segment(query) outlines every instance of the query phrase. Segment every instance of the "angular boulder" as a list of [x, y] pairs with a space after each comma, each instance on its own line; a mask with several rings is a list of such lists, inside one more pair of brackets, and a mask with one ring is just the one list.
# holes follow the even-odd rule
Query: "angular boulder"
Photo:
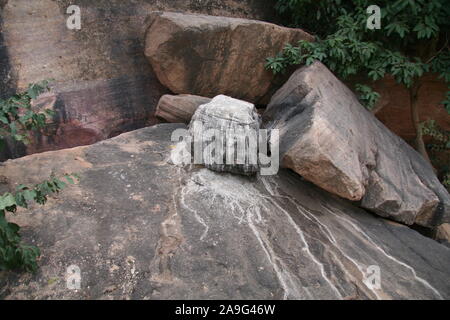
[[[353, 206], [347, 201], [333, 197], [288, 170], [282, 170], [278, 176], [255, 178], [213, 172], [203, 168], [182, 168], [169, 164], [173, 143], [170, 138], [173, 131], [185, 126], [177, 124], [165, 124], [138, 130], [89, 146], [38, 154], [6, 162], [0, 169], [9, 184], [0, 186], [14, 188], [15, 182], [29, 184], [40, 182], [52, 173], [79, 172], [80, 182], [51, 197], [45, 206], [32, 206], [29, 211], [21, 211], [9, 218], [22, 226], [23, 241], [40, 246], [42, 253], [37, 274], [0, 273], [0, 299], [305, 299], [450, 299], [450, 250], [407, 227], [379, 218]], [[69, 290], [66, 286], [67, 267], [77, 265], [81, 272], [80, 290]], [[369, 266], [379, 265], [381, 277], [379, 289], [367, 285], [364, 280]]]
[[162, 96], [158, 103], [156, 111], [155, 116], [166, 121], [170, 123], [182, 123], [189, 124], [193, 115], [199, 106], [208, 103], [212, 100], [209, 98], [193, 95], [186, 94], [178, 95], [171, 95], [167, 94]]
[[293, 170], [315, 184], [332, 193], [353, 201], [360, 201], [361, 206], [384, 217], [388, 217], [409, 225], [416, 223], [424, 226], [433, 227], [450, 220], [450, 196], [435, 175], [431, 167], [417, 152], [401, 139], [390, 131], [359, 103], [355, 95], [319, 61], [310, 66], [301, 68], [293, 74], [289, 80], [273, 97], [263, 117], [267, 127], [280, 130], [280, 150], [283, 166]]
[[160, 82], [173, 92], [179, 94], [193, 94], [209, 97], [223, 94], [254, 103], [259, 103], [270, 91], [274, 77], [272, 73], [265, 69], [266, 58], [278, 54], [287, 43], [294, 43], [300, 40], [313, 40], [312, 36], [299, 29], [291, 29], [260, 21], [233, 18], [165, 12], [155, 14], [146, 34], [145, 54], [152, 66]]
[[194, 157], [196, 164], [204, 164], [206, 168], [220, 172], [230, 172], [247, 175], [255, 174], [259, 171], [257, 147], [260, 123], [260, 117], [254, 105], [250, 103], [223, 95], [220, 95], [213, 98], [209, 103], [201, 105], [196, 111], [189, 126], [189, 130], [193, 139]]

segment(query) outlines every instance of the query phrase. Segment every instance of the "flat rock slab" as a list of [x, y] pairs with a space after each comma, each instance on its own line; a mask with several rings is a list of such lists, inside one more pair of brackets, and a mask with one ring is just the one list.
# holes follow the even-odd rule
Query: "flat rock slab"
[[289, 43], [295, 43], [300, 40], [313, 40], [312, 36], [301, 30], [281, 27], [273, 24], [254, 20], [167, 12], [155, 12], [152, 22], [146, 33], [145, 53], [161, 83], [175, 93], [182, 94], [193, 94], [212, 98], [217, 95], [223, 94], [254, 103], [259, 103], [269, 94], [274, 78], [273, 73], [265, 69], [266, 59], [277, 54]]
[[354, 201], [360, 201], [360, 205], [384, 217], [388, 217], [409, 225], [415, 223], [425, 226], [434, 227], [450, 220], [450, 196], [435, 175], [430, 165], [409, 145], [390, 131], [358, 102], [356, 96], [321, 63], [317, 62], [310, 66], [301, 68], [294, 73], [289, 80], [273, 97], [263, 117], [266, 127], [280, 130], [280, 149], [283, 166], [293, 170], [315, 184], [332, 193]]
[[[183, 168], [168, 164], [173, 146], [169, 136], [181, 125], [166, 124], [127, 133], [91, 146], [38, 154], [5, 163], [0, 172], [12, 181], [31, 183], [41, 181], [51, 173], [78, 172], [82, 178], [78, 185], [69, 187], [48, 202], [47, 206], [33, 206], [32, 211], [22, 211], [12, 218], [23, 227], [24, 241], [40, 246], [42, 253], [37, 274], [3, 273], [0, 278], [0, 297], [6, 299], [293, 299], [450, 299], [450, 249], [431, 240], [404, 226], [381, 219], [353, 206], [347, 201], [332, 196], [300, 178], [293, 172], [282, 170], [279, 175], [262, 179], [216, 173], [203, 168]], [[75, 264], [81, 269], [81, 290], [75, 291], [66, 289], [66, 268]], [[364, 272], [372, 265], [380, 266], [381, 289], [370, 290], [363, 282]]]

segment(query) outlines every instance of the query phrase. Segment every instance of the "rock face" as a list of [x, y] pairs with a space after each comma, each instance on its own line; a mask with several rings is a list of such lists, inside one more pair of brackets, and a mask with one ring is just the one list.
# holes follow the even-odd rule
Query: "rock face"
[[[38, 108], [56, 110], [56, 115], [46, 129], [49, 134], [43, 135], [35, 134], [33, 143], [27, 147], [26, 153], [30, 154], [57, 149], [61, 149], [90, 144], [142, 127], [151, 125], [159, 122], [153, 115], [155, 107], [147, 108], [158, 101], [159, 95], [167, 91], [163, 90], [156, 94], [149, 91], [149, 96], [145, 97], [139, 91], [146, 91], [138, 82], [126, 80], [119, 80], [113, 84], [103, 81], [99, 83], [87, 81], [71, 87], [57, 86], [53, 88], [52, 93], [39, 97], [35, 103]], [[117, 99], [114, 103], [111, 99]], [[127, 92], [123, 92], [126, 87]]]
[[[169, 164], [171, 148], [170, 134], [182, 125], [166, 124], [131, 132], [90, 146], [33, 155], [4, 163], [0, 173], [11, 180], [26, 183], [39, 182], [51, 173], [78, 172], [81, 178], [79, 184], [69, 187], [48, 202], [46, 206], [33, 206], [31, 211], [20, 212], [11, 218], [23, 227], [24, 240], [41, 247], [40, 269], [35, 275], [10, 273], [0, 275], [0, 298], [8, 299], [293, 299], [450, 299], [450, 250], [404, 226], [381, 219], [353, 206], [347, 201], [334, 197], [305, 181], [293, 172], [282, 170], [279, 175], [260, 179], [212, 172], [206, 169], [177, 167]], [[77, 265], [81, 271], [81, 289], [75, 292], [66, 288], [66, 270], [69, 265]], [[370, 288], [362, 282], [367, 268], [373, 265], [380, 266], [381, 289]]]
[[259, 170], [258, 159], [258, 141], [260, 122], [260, 118], [253, 104], [223, 95], [219, 95], [206, 104], [201, 105], [196, 111], [192, 118], [189, 128], [190, 133], [193, 139], [194, 157], [196, 164], [204, 164], [206, 168], [220, 172], [229, 172], [248, 175], [256, 174]]
[[280, 129], [280, 149], [283, 165], [295, 171], [308, 180], [330, 192], [353, 201], [360, 201], [361, 206], [383, 216], [408, 224], [416, 223], [425, 226], [435, 226], [450, 220], [450, 199], [448, 193], [435, 176], [431, 167], [418, 153], [384, 126], [369, 112], [364, 109], [350, 90], [342, 83], [322, 64], [318, 62], [310, 66], [299, 69], [281, 89], [273, 97], [264, 116], [267, 127]]
[[193, 115], [199, 106], [203, 104], [209, 103], [212, 99], [199, 96], [186, 94], [184, 95], [168, 95], [168, 94], [161, 97], [157, 106], [155, 116], [164, 120], [170, 123], [182, 123], [189, 124]]
[[[54, 120], [53, 130], [57, 135], [49, 136], [37, 136], [35, 142], [24, 153], [32, 153], [87, 144], [114, 136], [123, 132], [157, 123], [154, 114], [160, 96], [170, 92], [160, 84], [144, 55], [144, 33], [148, 26], [147, 16], [154, 10], [179, 10], [187, 12], [270, 20], [274, 1], [269, 0], [270, 5], [254, 0], [202, 0], [200, 4], [198, 0], [136, 0], [130, 1], [116, 0], [102, 1], [80, 0], [75, 3], [81, 10], [81, 30], [69, 30], [65, 24], [70, 15], [65, 10], [75, 2], [67, 0], [2, 0], [0, 4], [0, 97], [7, 96], [31, 83], [54, 78], [52, 91], [55, 95], [57, 115]], [[23, 155], [23, 148], [12, 148], [11, 154], [15, 157]]]
[[[409, 100], [410, 98], [408, 90], [401, 85], [397, 84], [393, 78], [385, 78], [375, 84], [374, 89], [382, 95], [381, 107], [376, 113], [376, 117], [388, 127], [392, 131], [401, 137], [406, 141], [413, 144], [415, 137], [415, 131], [411, 117], [410, 105]], [[431, 75], [425, 75], [420, 80], [422, 84], [419, 90], [417, 103], [419, 107], [420, 121], [435, 120], [440, 127], [445, 130], [450, 131], [450, 117], [441, 103], [445, 99], [445, 95], [448, 90], [448, 86], [442, 81]]]
[[275, 55], [280, 52], [287, 43], [294, 43], [300, 40], [313, 40], [312, 36], [298, 29], [283, 28], [273, 24], [251, 20], [165, 12], [156, 13], [146, 34], [145, 54], [150, 62], [159, 80], [174, 93], [183, 94], [187, 93], [210, 97], [223, 94], [254, 103], [261, 103], [270, 92], [274, 78], [272, 73], [265, 69], [266, 58]]
[[[408, 90], [403, 86], [398, 84], [391, 77], [387, 77], [375, 83], [374, 89], [381, 94], [380, 108], [376, 110], [375, 116], [392, 131], [414, 147], [416, 135], [411, 115], [410, 104], [410, 96]], [[421, 85], [419, 89], [417, 102], [419, 111], [420, 122], [425, 122], [430, 120], [434, 120], [437, 126], [443, 130], [450, 132], [450, 117], [448, 113], [441, 103], [445, 98], [449, 86], [442, 80], [433, 75], [427, 74], [420, 78]], [[445, 152], [439, 151], [439, 161], [433, 161], [433, 164], [439, 172], [444, 172], [450, 157], [450, 149]], [[425, 136], [424, 140], [426, 144], [435, 143], [430, 136]], [[433, 158], [434, 155], [432, 151], [429, 155]]]

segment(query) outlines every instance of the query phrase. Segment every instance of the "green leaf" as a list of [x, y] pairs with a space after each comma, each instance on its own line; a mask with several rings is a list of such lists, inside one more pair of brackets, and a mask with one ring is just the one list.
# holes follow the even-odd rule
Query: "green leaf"
[[48, 116], [52, 117], [57, 113], [53, 110], [49, 109], [45, 109], [44, 111]]
[[36, 199], [37, 194], [35, 190], [26, 190], [23, 192], [24, 198], [28, 201], [34, 201], [35, 197]]
[[8, 124], [9, 123], [8, 119], [4, 116], [0, 116], [0, 121], [5, 124]]
[[4, 210], [6, 208], [14, 206], [16, 204], [15, 197], [10, 193], [6, 193], [1, 196], [0, 197], [0, 210]]
[[54, 177], [53, 182], [56, 187], [56, 190], [65, 188], [66, 185], [67, 184], [62, 181], [56, 178], [55, 179]]
[[75, 183], [73, 179], [68, 175], [66, 177], [65, 175], [65, 179], [71, 184], [74, 184]]
[[21, 191], [27, 188], [28, 187], [22, 184], [20, 184], [16, 187], [16, 191]]
[[24, 140], [25, 138], [25, 136], [18, 134], [14, 134], [13, 137], [16, 141], [20, 141], [19, 142]]
[[[27, 202], [35, 201], [43, 205], [47, 199], [46, 195], [53, 192], [57, 192], [67, 184], [52, 175], [51, 180], [43, 182], [31, 188], [22, 184], [17, 187], [15, 194], [10, 193], [6, 193], [0, 196], [0, 270], [9, 269], [23, 269], [30, 272], [34, 272], [38, 269], [37, 260], [40, 254], [39, 248], [32, 246], [25, 245], [21, 242], [21, 238], [19, 233], [20, 227], [16, 224], [8, 222], [5, 217], [5, 210], [12, 212], [16, 210], [17, 206], [27, 207]], [[78, 177], [75, 175], [71, 175], [67, 174], [63, 177], [71, 179], [71, 176]]]
[[32, 99], [36, 99], [39, 93], [38, 89], [33, 85], [32, 86], [31, 85], [27, 91], [28, 96]]

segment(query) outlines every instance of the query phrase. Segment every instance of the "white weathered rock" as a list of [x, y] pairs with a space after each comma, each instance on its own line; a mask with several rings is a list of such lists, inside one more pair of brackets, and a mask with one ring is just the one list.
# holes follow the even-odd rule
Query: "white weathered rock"
[[302, 68], [295, 72], [288, 81], [273, 97], [264, 115], [265, 121], [270, 128], [279, 128], [281, 137], [280, 148], [283, 165], [291, 169], [322, 188], [341, 197], [360, 202], [361, 206], [382, 216], [391, 218], [409, 225], [415, 223], [426, 226], [436, 226], [450, 219], [450, 199], [448, 193], [438, 180], [429, 164], [413, 149], [401, 139], [390, 131], [359, 103], [355, 95], [322, 64], [317, 62], [310, 66]]
[[[260, 122], [260, 118], [253, 104], [223, 95], [214, 97], [209, 103], [199, 106], [191, 120], [189, 128], [193, 140], [194, 150], [203, 151], [194, 155], [195, 163], [200, 163], [212, 170], [222, 172], [230, 172], [244, 174], [254, 174], [259, 171], [258, 161], [257, 146]], [[212, 141], [212, 135], [215, 135], [213, 144]]]

